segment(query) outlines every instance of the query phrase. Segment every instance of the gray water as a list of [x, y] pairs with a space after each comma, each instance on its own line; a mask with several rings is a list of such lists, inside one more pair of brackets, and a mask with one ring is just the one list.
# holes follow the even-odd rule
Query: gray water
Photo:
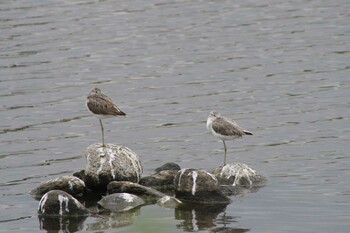
[[127, 114], [127, 118], [113, 118], [104, 121], [106, 142], [128, 146], [139, 155], [146, 175], [151, 174], [153, 169], [167, 162], [176, 162], [182, 167], [204, 168], [209, 171], [223, 163], [223, 145], [206, 130], [205, 121], [210, 111], [214, 109], [236, 120], [242, 127], [254, 132], [254, 136], [228, 142], [228, 162], [244, 162], [267, 178], [266, 186], [256, 192], [233, 198], [233, 202], [225, 209], [214, 212], [193, 209], [183, 210], [146, 206], [131, 216], [110, 217], [112, 224], [107, 225], [97, 216], [91, 216], [80, 222], [80, 231], [119, 232], [297, 232], [350, 232], [350, 161], [349, 156], [350, 116], [350, 2], [346, 0], [252, 1], [241, 0], [233, 1], [65, 1], [9, 0], [0, 2], [0, 178], [0, 232], [42, 232], [36, 211], [39, 203], [27, 193], [42, 182], [63, 175], [68, 175], [85, 168], [84, 150], [91, 144], [102, 140], [98, 120], [87, 111], [85, 105], [86, 96], [92, 87], [100, 87]]

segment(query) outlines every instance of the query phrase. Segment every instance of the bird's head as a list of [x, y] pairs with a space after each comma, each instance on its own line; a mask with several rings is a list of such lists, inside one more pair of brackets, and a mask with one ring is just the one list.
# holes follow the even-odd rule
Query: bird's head
[[211, 111], [209, 116], [212, 117], [220, 117], [220, 113], [216, 111], [212, 110], [214, 111]]

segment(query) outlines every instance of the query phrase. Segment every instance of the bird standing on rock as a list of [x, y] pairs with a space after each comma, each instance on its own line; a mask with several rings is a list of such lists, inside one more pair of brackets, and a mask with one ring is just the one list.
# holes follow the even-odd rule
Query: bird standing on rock
[[226, 165], [226, 154], [227, 150], [225, 142], [227, 140], [231, 140], [242, 137], [244, 135], [252, 135], [254, 134], [250, 132], [246, 130], [245, 130], [236, 123], [235, 121], [225, 117], [222, 117], [219, 113], [215, 111], [211, 111], [207, 119], [207, 126], [208, 130], [210, 130], [214, 136], [222, 140], [224, 145], [224, 165]]
[[87, 106], [90, 112], [92, 112], [95, 116], [99, 118], [100, 126], [101, 126], [102, 138], [102, 147], [105, 147], [104, 140], [104, 130], [102, 122], [102, 119], [107, 118], [109, 118], [115, 116], [125, 116], [126, 114], [116, 106], [116, 105], [109, 97], [102, 93], [100, 89], [98, 88], [93, 88], [90, 92], [87, 97]]

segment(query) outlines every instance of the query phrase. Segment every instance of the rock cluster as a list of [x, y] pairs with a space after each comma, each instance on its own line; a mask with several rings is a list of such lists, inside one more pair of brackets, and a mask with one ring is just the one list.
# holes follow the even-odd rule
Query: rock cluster
[[141, 177], [142, 171], [141, 163], [136, 153], [126, 147], [109, 144], [102, 148], [100, 144], [93, 144], [87, 148], [86, 153], [87, 164], [85, 170], [74, 174], [74, 176], [64, 176], [44, 182], [30, 192], [35, 198], [40, 199], [38, 213], [42, 219], [48, 216], [75, 217], [83, 217], [92, 212], [77, 200], [96, 193], [108, 194], [98, 200], [98, 209], [107, 210], [113, 212], [120, 212], [131, 211], [143, 205], [157, 203], [160, 207], [175, 208], [190, 204], [202, 206], [207, 205], [219, 206], [222, 208], [231, 202], [229, 195], [236, 194], [231, 188], [229, 192], [224, 187], [244, 187], [249, 189], [262, 180], [253, 169], [244, 164], [238, 163], [226, 165], [215, 169], [212, 174], [202, 169], [187, 168], [181, 169], [177, 163], [167, 163], [156, 169], [154, 173], [148, 176]]

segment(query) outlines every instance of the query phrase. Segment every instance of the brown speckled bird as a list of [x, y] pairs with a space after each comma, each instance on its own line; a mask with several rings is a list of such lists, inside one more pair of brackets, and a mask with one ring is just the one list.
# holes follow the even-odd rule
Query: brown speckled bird
[[99, 118], [100, 126], [101, 124], [102, 138], [102, 144], [103, 148], [105, 146], [104, 141], [104, 130], [102, 122], [102, 119], [107, 118], [109, 118], [115, 116], [125, 116], [126, 114], [117, 107], [115, 103], [107, 96], [101, 92], [102, 91], [98, 88], [93, 88], [90, 92], [87, 97], [87, 107], [93, 114]]

